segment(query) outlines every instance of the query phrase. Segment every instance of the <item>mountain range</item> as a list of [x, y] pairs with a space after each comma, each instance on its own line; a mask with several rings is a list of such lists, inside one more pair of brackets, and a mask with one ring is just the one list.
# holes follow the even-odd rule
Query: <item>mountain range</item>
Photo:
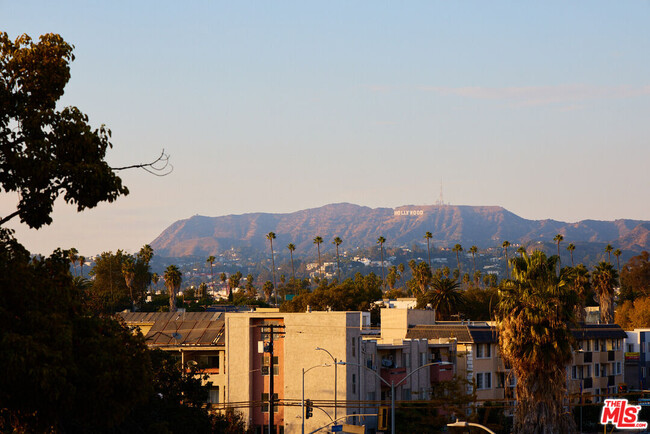
[[570, 223], [553, 220], [527, 220], [499, 206], [408, 205], [395, 208], [372, 208], [346, 203], [339, 203], [284, 214], [256, 213], [215, 217], [196, 216], [174, 222], [150, 243], [158, 255], [172, 257], [213, 255], [234, 248], [247, 247], [257, 249], [269, 249], [266, 234], [274, 231], [276, 251], [284, 249], [289, 242], [295, 244], [297, 253], [307, 251], [313, 253], [313, 238], [319, 234], [324, 241], [320, 248], [324, 252], [334, 248], [330, 241], [337, 236], [343, 239], [345, 248], [375, 246], [379, 236], [386, 238], [386, 246], [407, 246], [424, 241], [423, 235], [428, 231], [433, 235], [431, 242], [440, 248], [460, 243], [466, 247], [473, 245], [483, 248], [500, 246], [504, 240], [514, 243], [526, 244], [551, 241], [556, 234], [563, 234], [565, 243], [610, 243], [616, 248], [637, 253], [650, 247], [650, 221], [622, 219], [613, 221], [586, 220]]

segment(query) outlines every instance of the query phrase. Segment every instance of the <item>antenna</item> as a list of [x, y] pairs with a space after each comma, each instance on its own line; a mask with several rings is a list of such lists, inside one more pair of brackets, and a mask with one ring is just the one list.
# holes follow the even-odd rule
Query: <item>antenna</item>
[[438, 200], [435, 205], [442, 206], [444, 205], [443, 194], [443, 182], [441, 177], [440, 184], [440, 195]]

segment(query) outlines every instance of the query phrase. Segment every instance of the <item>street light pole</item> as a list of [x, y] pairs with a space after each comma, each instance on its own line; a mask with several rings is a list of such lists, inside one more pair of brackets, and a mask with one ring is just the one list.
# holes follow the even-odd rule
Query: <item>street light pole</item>
[[412, 371], [407, 375], [403, 379], [396, 383], [393, 381], [389, 383], [373, 370], [363, 365], [358, 364], [354, 363], [349, 363], [341, 361], [337, 364], [346, 365], [350, 365], [359, 366], [364, 368], [375, 375], [378, 379], [391, 388], [391, 434], [395, 434], [395, 388], [401, 384], [409, 378], [409, 377], [425, 367], [433, 365], [437, 363], [428, 363], [421, 366]]
[[457, 427], [461, 428], [470, 427], [476, 427], [480, 428], [484, 430], [490, 434], [495, 434], [493, 431], [486, 427], [482, 425], [476, 423], [466, 422], [456, 420], [456, 422], [447, 424], [448, 427]]
[[322, 364], [320, 365], [312, 366], [306, 370], [302, 367], [302, 397], [301, 401], [302, 423], [302, 434], [304, 434], [305, 430], [305, 410], [304, 406], [305, 400], [305, 381], [304, 383], [305, 377], [305, 373], [311, 370], [312, 369], [319, 367], [327, 367], [331, 365], [327, 364]]
[[336, 421], [337, 417], [337, 358], [333, 357], [331, 353], [325, 349], [318, 347], [314, 350], [318, 350], [326, 352], [332, 359], [334, 364], [335, 370], [335, 375], [334, 394], [334, 418]]

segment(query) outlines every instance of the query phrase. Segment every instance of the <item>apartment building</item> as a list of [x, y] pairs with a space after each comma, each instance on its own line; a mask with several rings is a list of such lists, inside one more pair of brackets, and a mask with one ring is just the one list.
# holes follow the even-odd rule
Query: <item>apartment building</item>
[[650, 328], [641, 328], [630, 331], [626, 331], [626, 337], [624, 343], [624, 379], [629, 389], [646, 390], [649, 386], [647, 378], [650, 366]]
[[226, 354], [223, 313], [217, 312], [157, 312], [153, 313], [141, 312], [124, 312], [119, 315], [129, 327], [142, 333], [148, 346], [152, 348], [156, 348], [176, 354], [183, 365], [192, 364], [199, 368], [201, 372], [208, 375], [207, 381], [211, 383], [211, 388], [209, 392], [209, 403], [216, 404], [225, 402], [226, 396], [226, 367], [224, 363]]

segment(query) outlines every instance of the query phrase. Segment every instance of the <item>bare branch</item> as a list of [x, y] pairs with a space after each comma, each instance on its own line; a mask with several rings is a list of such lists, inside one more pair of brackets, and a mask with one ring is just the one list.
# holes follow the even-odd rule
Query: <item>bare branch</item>
[[16, 211], [12, 213], [5, 217], [0, 220], [0, 226], [18, 215], [19, 215], [19, 211]]
[[168, 175], [173, 171], [173, 166], [169, 163], [170, 155], [165, 153], [164, 148], [160, 155], [157, 159], [152, 162], [114, 168], [110, 168], [114, 171], [127, 170], [127, 169], [140, 168], [153, 175], [162, 177]]

